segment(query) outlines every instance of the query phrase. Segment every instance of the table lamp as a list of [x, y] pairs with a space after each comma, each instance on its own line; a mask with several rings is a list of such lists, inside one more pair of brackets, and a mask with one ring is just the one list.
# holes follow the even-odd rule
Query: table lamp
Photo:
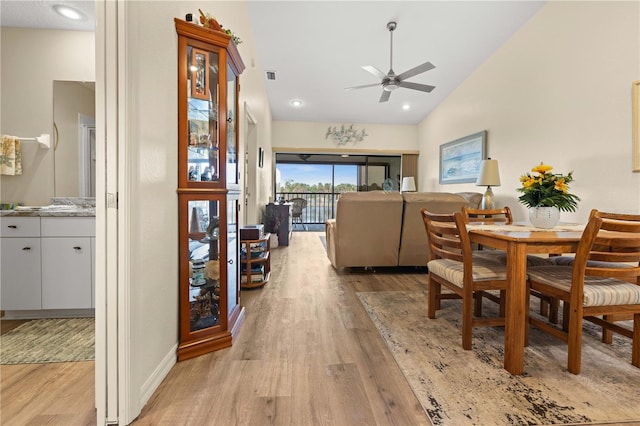
[[494, 209], [492, 186], [500, 186], [500, 179], [497, 159], [496, 161], [489, 158], [486, 160], [482, 160], [476, 184], [478, 186], [487, 186], [486, 192], [483, 194], [481, 209]]
[[403, 177], [402, 182], [401, 188], [401, 192], [414, 192], [416, 191], [416, 187], [414, 177]]

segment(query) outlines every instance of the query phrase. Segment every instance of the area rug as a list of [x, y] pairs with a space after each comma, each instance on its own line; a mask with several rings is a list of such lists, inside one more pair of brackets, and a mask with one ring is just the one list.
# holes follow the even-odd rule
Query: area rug
[[[513, 376], [503, 369], [503, 328], [497, 327], [474, 328], [473, 350], [467, 352], [461, 348], [460, 300], [444, 301], [436, 319], [427, 319], [427, 291], [388, 292], [358, 292], [360, 300], [393, 354], [397, 363], [434, 425], [516, 425], [586, 424], [600, 422], [640, 421], [640, 369], [631, 366], [631, 345], [629, 340], [616, 337], [613, 345], [605, 345], [598, 340], [596, 327], [590, 327], [583, 336], [582, 373], [576, 376], [566, 371], [566, 344], [535, 329], [530, 331], [530, 343], [525, 352], [525, 375]], [[489, 303], [483, 307], [485, 314], [496, 305]]]
[[16, 364], [66, 362], [93, 360], [95, 353], [94, 345], [95, 335], [94, 318], [69, 318], [65, 319], [42, 319], [29, 321], [0, 336], [0, 364]]

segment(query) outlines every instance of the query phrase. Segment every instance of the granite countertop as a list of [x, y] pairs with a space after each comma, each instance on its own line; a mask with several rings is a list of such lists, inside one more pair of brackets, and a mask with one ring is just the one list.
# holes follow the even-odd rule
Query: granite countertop
[[14, 208], [6, 210], [0, 210], [0, 217], [95, 217], [95, 198], [91, 197], [55, 197], [51, 199], [51, 204], [46, 206], [15, 206]]
[[95, 217], [95, 207], [85, 208], [52, 208], [48, 206], [44, 206], [47, 208], [23, 208], [12, 210], [0, 210], [0, 217]]

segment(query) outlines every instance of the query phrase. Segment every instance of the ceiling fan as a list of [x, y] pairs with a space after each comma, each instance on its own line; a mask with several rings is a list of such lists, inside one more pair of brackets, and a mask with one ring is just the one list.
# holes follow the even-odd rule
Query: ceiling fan
[[430, 92], [436, 87], [434, 86], [404, 81], [409, 78], [435, 68], [435, 66], [429, 62], [426, 62], [400, 74], [396, 75], [393, 70], [393, 32], [397, 26], [396, 22], [391, 21], [386, 25], [390, 33], [390, 67], [389, 72], [385, 74], [377, 68], [373, 66], [363, 66], [362, 68], [380, 79], [381, 83], [370, 84], [346, 88], [346, 90], [350, 90], [371, 87], [381, 85], [383, 90], [379, 102], [385, 102], [389, 100], [391, 92], [401, 87], [426, 92]]

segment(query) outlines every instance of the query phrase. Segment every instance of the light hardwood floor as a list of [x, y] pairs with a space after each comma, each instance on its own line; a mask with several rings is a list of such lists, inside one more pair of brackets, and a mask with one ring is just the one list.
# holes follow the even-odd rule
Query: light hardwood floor
[[[329, 263], [319, 237], [323, 233], [295, 232], [288, 247], [279, 247], [273, 250], [271, 280], [263, 289], [241, 291], [241, 303], [246, 307], [246, 318], [233, 347], [176, 364], [143, 409], [134, 425], [319, 425], [430, 425], [429, 421], [377, 330], [360, 304], [356, 291], [412, 290], [426, 287], [426, 276], [423, 272], [396, 274], [383, 272], [337, 273]], [[93, 362], [28, 366], [2, 366], [2, 425], [50, 424], [81, 425], [95, 424], [93, 405]], [[41, 391], [50, 386], [52, 390], [44, 398]]]

